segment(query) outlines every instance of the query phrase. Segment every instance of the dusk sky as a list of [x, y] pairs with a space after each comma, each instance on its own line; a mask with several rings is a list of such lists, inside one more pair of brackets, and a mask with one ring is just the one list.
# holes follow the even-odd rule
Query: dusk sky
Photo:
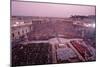
[[95, 15], [95, 7], [93, 6], [84, 6], [80, 5], [82, 6], [78, 5], [72, 5], [58, 4], [43, 3], [26, 2], [17, 2], [13, 1], [12, 4], [11, 8], [11, 12], [12, 16], [36, 16], [51, 17], [68, 17], [72, 15]]

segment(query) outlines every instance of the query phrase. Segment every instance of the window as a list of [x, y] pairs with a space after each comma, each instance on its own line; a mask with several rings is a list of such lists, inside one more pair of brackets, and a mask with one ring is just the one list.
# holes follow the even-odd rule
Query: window
[[24, 34], [24, 30], [22, 30], [23, 35]]
[[18, 35], [20, 35], [20, 32], [18, 30]]
[[14, 38], [14, 33], [12, 33], [12, 37]]
[[27, 30], [26, 28], [26, 32], [27, 34]]
[[30, 25], [30, 30], [32, 30], [32, 27]]

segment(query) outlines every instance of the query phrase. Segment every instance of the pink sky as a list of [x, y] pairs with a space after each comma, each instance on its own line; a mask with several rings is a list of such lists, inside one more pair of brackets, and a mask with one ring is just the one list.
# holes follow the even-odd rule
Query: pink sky
[[71, 5], [57, 4], [44, 3], [40, 3], [28, 2], [17, 2], [13, 1], [12, 4], [11, 8], [11, 12], [12, 16], [42, 16], [46, 17], [44, 16], [51, 17], [67, 17], [71, 15], [95, 15], [95, 6], [84, 6], [80, 5], [82, 6], [78, 5]]

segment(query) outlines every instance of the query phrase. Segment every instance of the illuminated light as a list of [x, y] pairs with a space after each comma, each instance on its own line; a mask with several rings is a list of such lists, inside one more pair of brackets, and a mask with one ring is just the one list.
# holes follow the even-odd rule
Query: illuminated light
[[84, 24], [85, 27], [89, 27], [91, 25], [87, 24]]
[[92, 27], [95, 28], [95, 24], [92, 24]]
[[11, 25], [14, 26], [18, 26], [15, 24]]
[[16, 22], [16, 24], [19, 24], [19, 22]]
[[64, 46], [64, 44], [59, 44], [59, 46]]
[[19, 24], [19, 22], [14, 22], [16, 23], [11, 26], [18, 26]]
[[20, 24], [24, 24], [24, 22], [20, 22]]
[[85, 27], [91, 27], [95, 28], [95, 24], [84, 24]]

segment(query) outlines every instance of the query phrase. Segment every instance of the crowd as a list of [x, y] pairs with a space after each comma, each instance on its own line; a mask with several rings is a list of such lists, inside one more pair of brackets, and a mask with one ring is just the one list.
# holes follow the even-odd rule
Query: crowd
[[33, 44], [29, 44], [25, 45], [19, 44], [12, 48], [12, 65], [15, 66], [31, 65], [33, 64], [37, 65], [35, 64], [44, 64], [51, 63], [50, 58], [51, 58], [50, 55], [51, 57], [50, 53], [51, 49], [50, 50], [50, 45], [47, 43], [31, 43]]

